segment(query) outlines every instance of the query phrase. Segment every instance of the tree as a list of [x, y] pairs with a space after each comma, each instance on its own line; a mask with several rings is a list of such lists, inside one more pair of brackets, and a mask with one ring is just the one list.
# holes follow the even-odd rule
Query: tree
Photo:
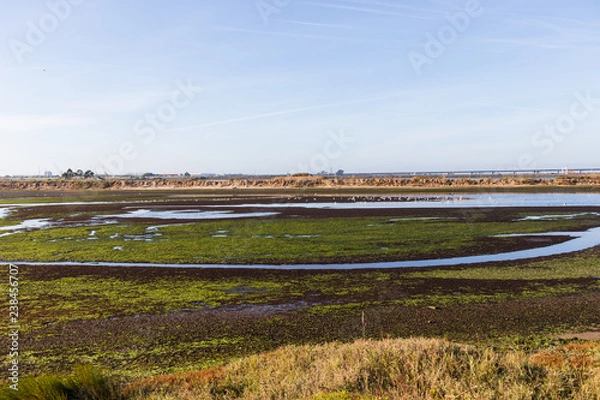
[[72, 170], [72, 169], [69, 168], [67, 171], [62, 174], [62, 177], [66, 179], [70, 179], [73, 178], [74, 174]]

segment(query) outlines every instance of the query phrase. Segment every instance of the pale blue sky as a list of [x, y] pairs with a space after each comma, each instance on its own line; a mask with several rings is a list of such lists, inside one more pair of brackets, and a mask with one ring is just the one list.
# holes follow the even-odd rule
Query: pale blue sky
[[[115, 173], [157, 172], [168, 173], [282, 173], [340, 168], [350, 172], [383, 172], [425, 170], [499, 169], [523, 167], [600, 167], [600, 3], [596, 0], [419, 0], [219, 0], [46, 0], [0, 1], [0, 146], [0, 174], [34, 174], [48, 170], [58, 173], [70, 167]], [[177, 109], [170, 101], [180, 85], [195, 86], [188, 97], [176, 92]], [[441, 48], [424, 49], [430, 37], [442, 34]], [[153, 127], [144, 118], [163, 112], [163, 121]], [[337, 143], [331, 137], [343, 135], [353, 141]], [[447, 16], [463, 16], [454, 28]], [[428, 63], [413, 68], [415, 57]], [[256, 5], [263, 4], [262, 16]]]

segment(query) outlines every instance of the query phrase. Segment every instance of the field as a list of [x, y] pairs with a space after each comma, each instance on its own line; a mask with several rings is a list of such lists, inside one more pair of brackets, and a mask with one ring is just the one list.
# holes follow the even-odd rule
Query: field
[[[311, 208], [302, 203], [327, 201], [346, 204], [367, 194], [233, 195], [180, 192], [106, 193], [91, 195], [68, 194], [59, 205], [53, 197], [4, 196], [4, 204], [21, 204], [0, 220], [0, 229], [9, 234], [0, 238], [0, 260], [15, 262], [36, 261], [41, 265], [20, 265], [21, 367], [29, 376], [70, 373], [77, 365], [89, 364], [128, 384], [155, 385], [160, 374], [180, 374], [205, 368], [242, 368], [240, 363], [257, 363], [246, 357], [269, 351], [307, 352], [310, 346], [359, 341], [342, 351], [360, 352], [361, 346], [407, 346], [394, 338], [415, 337], [445, 339], [434, 344], [450, 352], [490, 351], [502, 359], [515, 351], [521, 369], [531, 361], [530, 357], [570, 345], [571, 339], [558, 338], [559, 334], [596, 331], [600, 326], [600, 248], [536, 259], [434, 268], [414, 268], [339, 270], [275, 270], [272, 265], [347, 263], [370, 263], [492, 254], [548, 246], [570, 240], [568, 234], [600, 226], [600, 206], [432, 208]], [[127, 263], [132, 262], [183, 264], [181, 268], [59, 265], [66, 261]], [[358, 379], [354, 385], [329, 388], [341, 399], [357, 394], [378, 396]], [[254, 265], [258, 268], [184, 268], [186, 264]], [[34, 219], [42, 225], [36, 228], [14, 228]], [[439, 389], [455, 395], [464, 388], [449, 388], [440, 384]], [[318, 396], [320, 392], [314, 391], [289, 397]], [[377, 393], [394, 397], [391, 387]], [[444, 398], [439, 391], [423, 398]], [[556, 236], [539, 236], [547, 232], [565, 232]], [[186, 375], [171, 375], [174, 382]], [[9, 357], [0, 355], [5, 367]], [[139, 209], [154, 212], [135, 214]], [[437, 195], [421, 195], [424, 200]]]

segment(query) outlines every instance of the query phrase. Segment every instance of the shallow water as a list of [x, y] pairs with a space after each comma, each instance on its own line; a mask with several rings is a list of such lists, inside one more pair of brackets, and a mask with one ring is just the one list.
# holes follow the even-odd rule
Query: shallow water
[[0, 208], [0, 219], [2, 219], [9, 215], [11, 211], [9, 208]]
[[13, 264], [28, 265], [90, 266], [125, 267], [191, 268], [245, 269], [308, 270], [344, 270], [369, 269], [409, 268], [450, 266], [521, 260], [565, 254], [591, 248], [600, 245], [600, 228], [594, 228], [584, 232], [556, 232], [540, 234], [530, 234], [526, 236], [569, 236], [574, 238], [565, 242], [544, 247], [518, 251], [486, 255], [423, 260], [403, 261], [374, 263], [336, 264], [306, 264], [284, 265], [234, 265], [212, 264], [175, 264], [153, 263], [114, 263], [100, 262], [92, 263], [70, 262], [55, 262], [51, 263], [45, 262], [12, 262]]
[[586, 212], [584, 213], [567, 214], [553, 215], [547, 215], [529, 216], [516, 220], [519, 221], [544, 221], [569, 220], [574, 219], [578, 217], [589, 216], [600, 216], [600, 213], [594, 212]]
[[[272, 208], [290, 208], [294, 207], [328, 209], [366, 209], [389, 208], [461, 208], [484, 207], [549, 207], [572, 206], [600, 206], [600, 194], [578, 193], [539, 193], [535, 194], [517, 193], [500, 194], [496, 193], [488, 194], [440, 195], [439, 200], [407, 201], [328, 202], [285, 203], [265, 204], [251, 203], [225, 206], [229, 208], [251, 207]], [[415, 200], [421, 196], [414, 196]]]
[[52, 225], [51, 219], [33, 219], [31, 220], [26, 220], [17, 225], [15, 225], [0, 227], [0, 231], [15, 231], [31, 229], [41, 229], [46, 228]]
[[123, 214], [106, 216], [106, 218], [121, 218], [144, 219], [191, 220], [229, 219], [255, 217], [264, 217], [277, 215], [280, 213], [274, 212], [233, 213], [231, 210], [217, 211], [183, 210], [167, 210], [159, 211], [147, 209], [139, 209]]

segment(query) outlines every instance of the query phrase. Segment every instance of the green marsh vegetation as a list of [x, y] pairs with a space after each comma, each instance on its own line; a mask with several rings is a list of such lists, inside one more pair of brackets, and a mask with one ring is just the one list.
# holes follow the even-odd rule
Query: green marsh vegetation
[[[407, 270], [341, 271], [306, 272], [302, 273], [260, 270], [256, 273], [241, 273], [232, 272], [219, 276], [214, 272], [175, 270], [169, 273], [150, 274], [131, 267], [126, 274], [111, 272], [110, 268], [103, 268], [96, 273], [90, 269], [77, 273], [77, 267], [69, 269], [65, 276], [57, 272], [55, 277], [35, 271], [35, 267], [25, 267], [23, 283], [23, 300], [30, 310], [25, 316], [28, 326], [35, 326], [50, 319], [54, 321], [66, 321], [150, 313], [167, 313], [184, 309], [198, 309], [226, 305], [253, 304], [273, 304], [312, 299], [316, 309], [324, 300], [341, 304], [336, 307], [345, 308], [344, 304], [362, 302], [382, 304], [433, 305], [500, 300], [512, 298], [564, 294], [600, 288], [600, 280], [593, 278], [600, 276], [600, 260], [593, 253], [568, 257], [524, 263], [459, 269], [428, 269], [424, 271]], [[447, 282], [452, 282], [453, 286], [445, 287]]]
[[[128, 222], [94, 226], [59, 227], [18, 233], [4, 237], [0, 242], [0, 259], [10, 261], [66, 261], [219, 264], [273, 264], [371, 262], [435, 258], [492, 253], [533, 246], [522, 237], [496, 237], [505, 234], [519, 234], [582, 230], [600, 225], [600, 217], [590, 213], [571, 219], [520, 221], [511, 220], [493, 221], [482, 210], [463, 215], [454, 211], [454, 216], [434, 218], [424, 217], [362, 217], [254, 219], [192, 222], [168, 225]], [[35, 210], [35, 218], [44, 218], [44, 210]], [[10, 217], [13, 224], [18, 223], [18, 214]], [[65, 217], [46, 215], [46, 219]]]

